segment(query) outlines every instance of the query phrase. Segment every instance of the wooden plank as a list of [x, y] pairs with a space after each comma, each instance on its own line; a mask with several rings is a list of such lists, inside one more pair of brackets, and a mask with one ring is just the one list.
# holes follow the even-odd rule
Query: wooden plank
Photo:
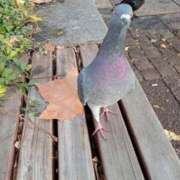
[[[126, 128], [121, 114], [119, 108], [117, 104], [114, 105], [108, 108], [110, 108], [116, 114], [109, 115], [108, 120], [109, 118], [108, 122], [103, 118], [101, 118], [101, 121], [105, 128], [109, 130], [110, 132], [106, 134], [107, 139], [106, 141], [102, 139], [103, 138], [98, 135], [97, 137], [99, 148], [104, 170], [105, 176], [107, 180], [120, 180], [118, 179], [127, 180], [143, 180], [144, 178], [142, 173], [137, 159]], [[83, 62], [84, 66], [85, 66], [94, 60], [88, 56], [87, 57], [83, 56]], [[90, 53], [89, 50], [88, 46], [86, 46], [86, 49], [80, 47], [80, 52], [84, 54], [86, 54]]]
[[[17, 179], [20, 180], [30, 179], [37, 180], [53, 180], [52, 171], [52, 139], [50, 139], [48, 135], [45, 131], [52, 133], [52, 121], [48, 121], [44, 120], [38, 118], [39, 113], [47, 106], [44, 101], [39, 94], [36, 88], [31, 88], [30, 93], [29, 91], [28, 98], [26, 112], [24, 125], [20, 153], [18, 168], [17, 175]], [[52, 56], [49, 52], [48, 56], [44, 56], [39, 54], [34, 54], [32, 61], [32, 79], [34, 78], [39, 83], [43, 83], [47, 82], [51, 80], [52, 74]]]
[[147, 98], [138, 81], [136, 83], [136, 89], [125, 98], [122, 100], [123, 106], [124, 106], [128, 116], [129, 122], [132, 128], [142, 155], [152, 180], [180, 180], [180, 161], [177, 156], [172, 146], [165, 135], [163, 131], [164, 131], [160, 123]]
[[[64, 180], [93, 180], [95, 179], [91, 156], [90, 145], [85, 118], [84, 114], [80, 116], [66, 121], [58, 121], [58, 131], [59, 139], [58, 143], [59, 155], [59, 179]], [[60, 75], [65, 75], [72, 68], [77, 68], [76, 65], [76, 60], [74, 52], [72, 48], [67, 48], [65, 49], [57, 49], [57, 74]], [[77, 86], [77, 79], [74, 79], [75, 86]]]
[[[16, 149], [14, 145], [16, 138], [18, 127], [18, 116], [20, 112], [21, 100], [21, 95], [19, 91], [14, 87], [11, 87], [8, 91], [5, 97], [5, 101], [0, 108], [0, 145], [1, 149], [0, 154], [0, 179], [10, 179], [12, 174], [14, 157]], [[21, 61], [26, 64], [28, 63], [29, 57], [26, 53], [21, 57]]]
[[17, 90], [17, 89], [12, 87], [12, 88], [9, 89], [5, 97], [7, 99], [6, 100], [3, 104], [3, 105], [0, 109], [0, 148], [1, 146], [0, 155], [0, 179], [9, 179], [10, 177], [13, 164], [14, 146], [15, 137], [17, 129], [17, 117], [19, 113], [21, 102], [21, 98], [20, 94]]
[[91, 63], [91, 59], [92, 61], [95, 57], [98, 51], [98, 46], [95, 44], [83, 44], [85, 45], [81, 45], [80, 48], [81, 52], [80, 50], [81, 58], [83, 59], [87, 59], [90, 61], [86, 61], [86, 66], [90, 64]]

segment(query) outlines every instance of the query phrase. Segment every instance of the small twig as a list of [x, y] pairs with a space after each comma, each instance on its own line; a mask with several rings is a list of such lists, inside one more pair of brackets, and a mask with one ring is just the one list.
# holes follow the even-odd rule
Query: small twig
[[40, 130], [49, 136], [53, 141], [57, 143], [58, 142], [58, 138], [43, 128], [38, 126], [37, 124], [30, 119], [28, 118], [25, 119], [23, 115], [21, 113], [19, 116], [20, 120], [24, 120], [25, 121], [26, 120], [32, 125], [39, 130]]

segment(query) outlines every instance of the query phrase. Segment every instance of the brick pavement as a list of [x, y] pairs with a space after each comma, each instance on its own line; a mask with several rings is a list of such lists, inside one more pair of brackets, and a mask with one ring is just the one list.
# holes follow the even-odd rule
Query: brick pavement
[[[180, 35], [180, 13], [175, 14], [171, 15], [148, 16], [135, 19], [130, 29], [127, 40], [128, 52], [129, 60], [140, 82], [148, 97], [162, 124], [164, 128], [174, 132], [180, 135]], [[180, 158], [180, 141], [171, 141], [177, 153]]]

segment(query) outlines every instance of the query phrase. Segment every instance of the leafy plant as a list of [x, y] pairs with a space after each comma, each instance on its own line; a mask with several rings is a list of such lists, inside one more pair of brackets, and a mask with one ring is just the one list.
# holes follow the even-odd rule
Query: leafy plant
[[23, 63], [20, 59], [21, 55], [26, 52], [30, 47], [31, 49], [32, 43], [31, 36], [33, 32], [33, 27], [32, 23], [41, 19], [35, 16], [30, 15], [32, 8], [32, 4], [27, 0], [0, 0], [0, 98], [4, 95], [7, 90], [9, 86], [14, 85], [16, 86], [24, 92], [28, 87], [28, 84], [24, 82], [24, 76], [32, 67]]

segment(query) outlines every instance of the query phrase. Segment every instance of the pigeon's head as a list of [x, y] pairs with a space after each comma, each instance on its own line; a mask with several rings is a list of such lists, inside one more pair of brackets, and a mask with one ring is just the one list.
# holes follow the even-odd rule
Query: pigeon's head
[[127, 4], [119, 4], [121, 5], [117, 5], [114, 10], [113, 13], [113, 17], [117, 20], [122, 22], [128, 25], [130, 24], [131, 20], [131, 19], [133, 16], [133, 10], [131, 6]]

